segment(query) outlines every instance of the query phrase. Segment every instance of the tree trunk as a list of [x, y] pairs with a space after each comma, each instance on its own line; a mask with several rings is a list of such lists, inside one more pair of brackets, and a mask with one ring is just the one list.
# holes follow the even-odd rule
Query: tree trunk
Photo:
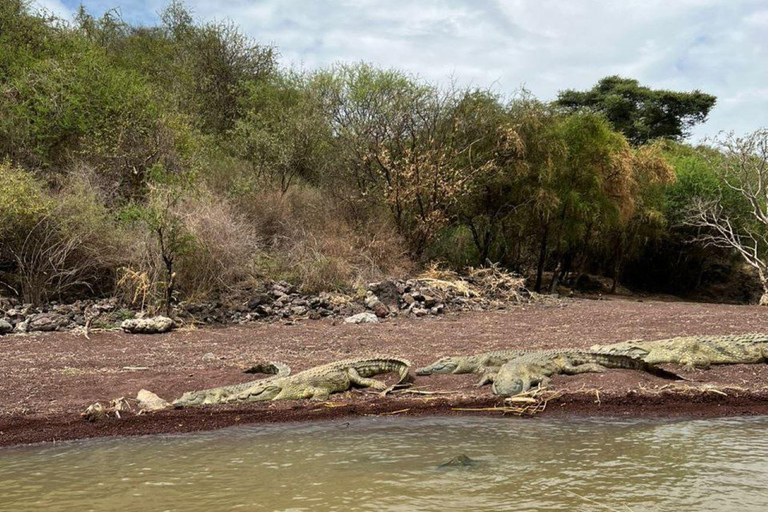
[[549, 227], [550, 226], [546, 225], [543, 232], [540, 249], [540, 253], [538, 262], [536, 282], [535, 284], [534, 291], [540, 292], [541, 288], [544, 266], [546, 262], [548, 237]]
[[615, 247], [614, 254], [614, 258], [612, 276], [612, 284], [610, 292], [611, 294], [615, 294], [618, 286], [623, 260], [623, 246], [621, 237], [619, 237]]
[[768, 306], [768, 278], [765, 273], [762, 269], [758, 268], [758, 273], [764, 292], [759, 302], [759, 305], [764, 306]]

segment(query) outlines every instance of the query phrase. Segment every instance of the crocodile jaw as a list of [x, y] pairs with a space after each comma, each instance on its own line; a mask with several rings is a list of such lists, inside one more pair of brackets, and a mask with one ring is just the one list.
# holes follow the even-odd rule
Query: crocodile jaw
[[519, 394], [526, 391], [524, 381], [520, 378], [512, 380], [507, 379], [495, 380], [492, 386], [492, 392], [497, 395], [506, 396], [511, 396]]
[[417, 369], [415, 373], [420, 376], [435, 374], [450, 374], [455, 372], [459, 365], [457, 359], [453, 357], [445, 357], [426, 367]]

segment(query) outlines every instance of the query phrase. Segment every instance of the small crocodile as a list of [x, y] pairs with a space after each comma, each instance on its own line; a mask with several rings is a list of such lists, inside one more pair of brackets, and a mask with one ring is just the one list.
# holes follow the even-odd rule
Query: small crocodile
[[[354, 385], [382, 390], [387, 389], [387, 384], [369, 377], [395, 371], [399, 376], [398, 384], [404, 382], [409, 378], [410, 362], [401, 359], [384, 356], [374, 356], [366, 358], [358, 358], [339, 361], [312, 368], [291, 376], [284, 377], [280, 376], [252, 382], [250, 387], [241, 390], [235, 394], [227, 393], [215, 403], [226, 403], [298, 399], [327, 400], [332, 393], [345, 391]], [[191, 405], [183, 397], [173, 403], [177, 406]]]
[[278, 362], [271, 362], [257, 364], [245, 370], [244, 373], [261, 373], [274, 375], [272, 377], [226, 386], [219, 387], [187, 392], [183, 394], [180, 398], [173, 402], [173, 405], [178, 407], [187, 406], [222, 403], [229, 397], [240, 394], [258, 384], [289, 376], [291, 372], [290, 368], [285, 364]]
[[591, 350], [613, 354], [626, 355], [642, 359], [649, 364], [665, 364], [669, 363], [683, 365], [689, 368], [707, 368], [713, 364], [759, 363], [768, 361], [768, 334], [741, 334], [743, 335], [701, 336], [693, 336], [681, 337], [651, 341], [643, 341], [635, 340], [606, 345], [594, 345]]
[[562, 349], [564, 350], [546, 350], [531, 352], [508, 362], [501, 367], [494, 380], [492, 390], [494, 394], [506, 396], [514, 395], [527, 391], [534, 385], [542, 383], [546, 384], [551, 376], [560, 373], [571, 375], [590, 372], [602, 372], [607, 368], [623, 368], [644, 371], [665, 378], [679, 380], [679, 376], [673, 373], [654, 366], [640, 359], [625, 355], [621, 355], [582, 350]]
[[479, 386], [492, 382], [495, 374], [501, 366], [509, 361], [531, 352], [530, 350], [497, 350], [473, 355], [459, 356], [449, 356], [443, 357], [429, 365], [416, 370], [416, 375], [421, 376], [436, 374], [462, 374], [477, 373], [483, 375], [478, 385]]

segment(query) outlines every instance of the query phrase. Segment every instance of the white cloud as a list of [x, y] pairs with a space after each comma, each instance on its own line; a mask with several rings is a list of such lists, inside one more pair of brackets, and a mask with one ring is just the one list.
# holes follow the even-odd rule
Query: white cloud
[[[733, 129], [740, 133], [768, 125], [768, 100], [764, 94], [753, 94], [768, 84], [768, 14], [763, 0], [452, 0], [204, 0], [186, 0], [198, 17], [206, 20], [229, 18], [257, 40], [277, 45], [285, 64], [310, 68], [326, 66], [337, 61], [368, 61], [383, 66], [405, 69], [431, 81], [447, 81], [450, 74], [466, 85], [491, 86], [501, 92], [511, 93], [523, 84], [542, 99], [553, 99], [560, 88], [589, 88], [602, 77], [617, 74], [635, 78], [652, 87], [686, 90], [699, 89], [719, 96], [709, 122], [696, 130], [696, 137]], [[166, 2], [162, 0], [84, 0], [85, 6], [98, 12], [118, 4], [127, 20], [151, 20]], [[80, 0], [63, 0], [73, 9]], [[62, 0], [41, 0], [40, 3], [60, 4]]]
[[72, 9], [64, 5], [64, 3], [60, 0], [35, 0], [33, 3], [34, 7], [47, 11], [59, 17], [67, 19], [71, 17]]

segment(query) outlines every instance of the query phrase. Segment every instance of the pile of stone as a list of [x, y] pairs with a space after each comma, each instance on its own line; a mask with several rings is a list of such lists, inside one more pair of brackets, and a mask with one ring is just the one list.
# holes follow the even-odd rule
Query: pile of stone
[[370, 323], [397, 316], [421, 317], [455, 311], [500, 309], [531, 300], [535, 297], [524, 288], [524, 278], [492, 268], [471, 270], [465, 276], [450, 272], [428, 273], [417, 278], [405, 280], [388, 280], [369, 284], [364, 293], [354, 297], [337, 293], [304, 294], [287, 282], [265, 282], [260, 288], [244, 290], [221, 301], [176, 304], [172, 315], [174, 320], [164, 317], [152, 317], [120, 305], [115, 298], [93, 301], [80, 301], [70, 304], [52, 304], [39, 308], [26, 304], [14, 304], [7, 300], [0, 302], [0, 334], [70, 330], [80, 327], [115, 328], [119, 326], [126, 332], [139, 333], [167, 332], [179, 323], [228, 324], [240, 324], [258, 321], [291, 321], [305, 319], [344, 318], [347, 323]]
[[[69, 304], [63, 304], [51, 303], [42, 307], [34, 307], [30, 304], [21, 304], [6, 300], [0, 299], [0, 334], [35, 332], [44, 332], [68, 330], [78, 327], [84, 327], [95, 319], [110, 315], [118, 311], [118, 301], [114, 298], [109, 299], [79, 301]], [[133, 312], [125, 311], [121, 314], [133, 316]], [[107, 319], [107, 323], [114, 323], [114, 320]]]

